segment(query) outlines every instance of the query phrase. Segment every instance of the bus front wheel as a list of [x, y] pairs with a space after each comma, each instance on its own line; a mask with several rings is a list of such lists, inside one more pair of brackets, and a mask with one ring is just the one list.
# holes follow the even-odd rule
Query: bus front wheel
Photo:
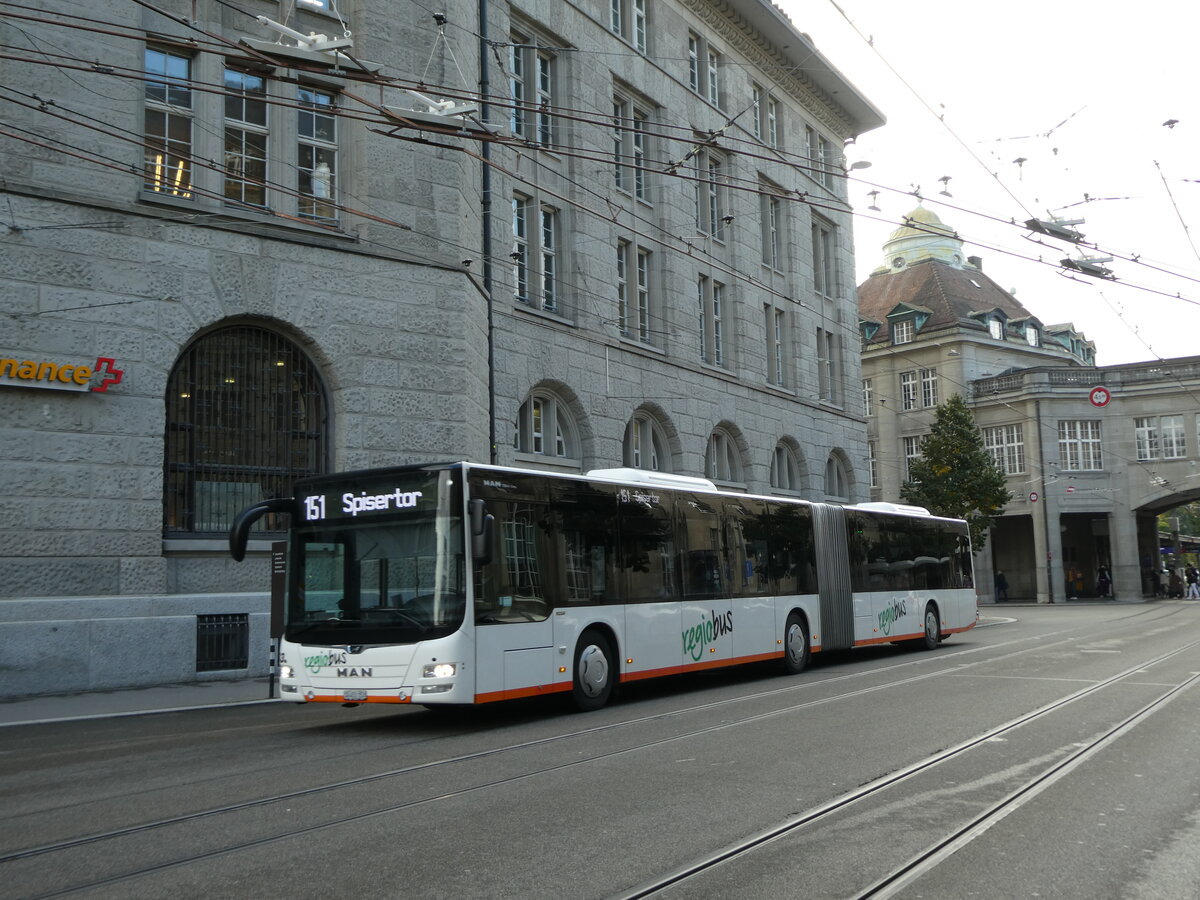
[[603, 707], [609, 700], [613, 692], [617, 672], [614, 653], [611, 643], [605, 635], [595, 630], [587, 630], [580, 638], [575, 651], [572, 695], [575, 706], [581, 711], [591, 711]]
[[788, 675], [795, 675], [803, 671], [807, 664], [809, 657], [809, 638], [804, 620], [798, 613], [792, 612], [789, 616], [785, 625], [784, 646], [784, 654], [782, 662], [782, 673]]

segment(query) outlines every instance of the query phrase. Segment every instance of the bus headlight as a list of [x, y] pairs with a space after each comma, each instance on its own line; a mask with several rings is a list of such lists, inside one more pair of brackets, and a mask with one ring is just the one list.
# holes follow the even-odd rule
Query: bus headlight
[[434, 663], [423, 666], [422, 677], [427, 678], [445, 678], [455, 676], [457, 669], [457, 663]]
[[290, 679], [294, 677], [294, 673], [292, 667], [287, 665], [281, 665], [279, 672], [280, 678], [285, 679]]

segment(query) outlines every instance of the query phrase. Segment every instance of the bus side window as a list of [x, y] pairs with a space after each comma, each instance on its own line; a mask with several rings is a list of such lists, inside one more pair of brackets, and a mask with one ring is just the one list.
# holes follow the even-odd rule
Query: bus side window
[[614, 488], [566, 481], [549, 483], [549, 526], [552, 544], [551, 557], [558, 565], [553, 589], [548, 597], [554, 606], [586, 603], [619, 602], [615, 541], [617, 532], [617, 501]]
[[639, 499], [632, 494], [620, 504], [620, 564], [624, 575], [626, 600], [630, 602], [672, 599], [677, 595], [678, 584], [675, 567], [675, 546], [670, 495], [654, 495], [654, 499]]
[[718, 510], [703, 497], [692, 495], [679, 495], [676, 506], [679, 522], [678, 534], [681, 547], [681, 571], [684, 597], [691, 599], [717, 598], [726, 596], [724, 585], [728, 582], [727, 562], [722, 544], [721, 522]]
[[497, 544], [490, 563], [478, 568], [476, 598], [476, 620], [479, 624], [517, 622], [545, 619], [549, 614], [550, 605], [546, 599], [546, 580], [553, 577], [553, 568], [547, 565], [549, 543], [545, 519], [547, 512], [545, 504], [524, 501], [516, 498], [488, 498], [488, 510], [495, 518]]
[[724, 570], [726, 575], [727, 589], [731, 597], [750, 597], [769, 594], [767, 579], [767, 543], [758, 524], [765, 508], [762, 501], [749, 499], [727, 500], [722, 509]]

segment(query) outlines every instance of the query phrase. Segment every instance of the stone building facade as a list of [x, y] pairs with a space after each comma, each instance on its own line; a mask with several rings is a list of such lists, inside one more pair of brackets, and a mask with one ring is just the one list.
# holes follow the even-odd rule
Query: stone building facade
[[309, 473], [458, 458], [572, 471], [626, 464], [710, 477], [733, 488], [856, 501], [867, 497], [849, 213], [844, 190], [843, 143], [884, 120], [774, 5], [758, 0], [486, 3], [450, 2], [436, 15], [379, 1], [166, 0], [163, 4], [103, 4], [90, 20], [50, 14], [0, 26], [23, 52], [0, 62], [5, 104], [0, 250], [4, 324], [0, 344], [0, 697], [263, 672], [270, 541], [286, 523], [269, 521], [242, 565], [228, 559], [223, 535], [235, 511]]

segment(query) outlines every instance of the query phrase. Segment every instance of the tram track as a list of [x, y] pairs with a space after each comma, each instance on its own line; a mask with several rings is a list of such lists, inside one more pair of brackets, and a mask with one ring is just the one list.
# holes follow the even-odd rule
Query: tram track
[[[1120, 682], [1151, 667], [1199, 647], [1200, 641], [1195, 641], [1134, 666], [998, 726], [957, 745], [902, 768], [762, 832], [711, 853], [672, 872], [616, 896], [613, 900], [640, 900], [686, 884], [718, 866], [747, 856], [765, 845], [816, 824], [856, 804], [876, 798], [880, 794], [1006, 734]], [[933, 843], [903, 865], [881, 877], [864, 890], [853, 894], [854, 900], [891, 897], [1020, 806], [1104, 748], [1181, 693], [1200, 682], [1200, 673], [1196, 673], [1172, 686], [1115, 725], [1040, 772], [958, 828]]]
[[[99, 887], [113, 885], [159, 871], [291, 839], [324, 830], [579, 767], [783, 715], [947, 675], [959, 674], [975, 666], [1007, 661], [1028, 654], [1095, 638], [1095, 634], [1046, 641], [1062, 632], [1053, 632], [1029, 647], [1026, 641], [1008, 641], [987, 647], [923, 657], [867, 671], [846, 673], [718, 701], [515, 743], [352, 778], [67, 839], [0, 855], [0, 865], [37, 856], [44, 856], [227, 815], [449, 766], [649, 723], [680, 718], [695, 712], [779, 696], [870, 676], [883, 676], [908, 667], [935, 665], [933, 670], [749, 715], [555, 765], [538, 767], [529, 771], [422, 798], [368, 810], [163, 861], [38, 896], [59, 896]], [[1009, 730], [1116, 683], [1153, 663], [1200, 644], [1196, 642], [1093, 684], [927, 760], [896, 772], [837, 802], [818, 807], [787, 823], [788, 830], [797, 828], [919, 772]], [[735, 853], [745, 853], [779, 833], [760, 837]], [[999, 654], [993, 651], [1017, 642], [1026, 646]], [[1121, 626], [1121, 620], [1112, 620], [1097, 632]], [[982, 658], [962, 662], [962, 657], [985, 652]], [[1151, 610], [1142, 610], [1134, 616], [1144, 616]], [[720, 863], [710, 860], [705, 869]], [[648, 896], [644, 892], [627, 896]]]

